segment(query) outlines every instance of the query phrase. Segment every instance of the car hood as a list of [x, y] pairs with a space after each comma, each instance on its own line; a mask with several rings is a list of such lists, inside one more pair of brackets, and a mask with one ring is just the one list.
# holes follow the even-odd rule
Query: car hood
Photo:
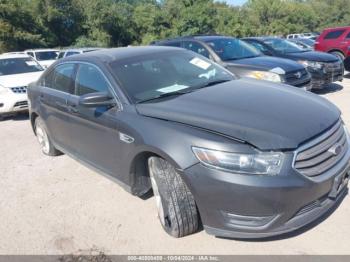
[[180, 123], [213, 131], [230, 137], [248, 142], [262, 150], [295, 149], [303, 142], [323, 132], [338, 120], [341, 112], [332, 104], [325, 99], [301, 90], [285, 85], [280, 85], [269, 82], [243, 78], [198, 90], [194, 92], [157, 102], [137, 104], [136, 109], [141, 115]]
[[[264, 56], [260, 56], [258, 57], [235, 60], [227, 62], [226, 63], [226, 67], [235, 66], [245, 66], [245, 65], [249, 66], [249, 69], [258, 70], [268, 71], [279, 68], [283, 70], [284, 72], [288, 72], [300, 70], [302, 70], [305, 68], [303, 66], [299, 64], [294, 61], [287, 59], [279, 58]], [[277, 72], [279, 71], [278, 69]]]
[[40, 72], [36, 72], [19, 74], [8, 75], [0, 76], [0, 85], [10, 88], [13, 87], [17, 87], [26, 86], [32, 82], [36, 81], [40, 77], [43, 72], [44, 71], [38, 71]]
[[296, 53], [292, 53], [284, 54], [283, 57], [294, 60], [304, 60], [320, 62], [337, 62], [338, 60], [338, 58], [333, 55], [327, 53], [314, 51], [305, 51], [307, 52]]

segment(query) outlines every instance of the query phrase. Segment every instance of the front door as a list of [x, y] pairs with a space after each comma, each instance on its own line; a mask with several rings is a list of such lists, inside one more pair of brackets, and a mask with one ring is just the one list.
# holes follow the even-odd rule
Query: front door
[[114, 176], [118, 176], [118, 167], [117, 163], [120, 146], [118, 127], [118, 114], [120, 114], [118, 107], [111, 108], [104, 106], [93, 108], [86, 107], [79, 105], [79, 100], [80, 96], [91, 93], [100, 92], [111, 92], [111, 87], [107, 79], [102, 72], [95, 65], [89, 64], [80, 64], [77, 70], [75, 81], [75, 95], [71, 96], [68, 102], [71, 113], [70, 115], [72, 144], [77, 155], [83, 160], [106, 173]]

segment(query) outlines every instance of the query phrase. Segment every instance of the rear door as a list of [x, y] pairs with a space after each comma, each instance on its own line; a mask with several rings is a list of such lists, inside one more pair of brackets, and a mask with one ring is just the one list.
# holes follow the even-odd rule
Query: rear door
[[48, 130], [49, 134], [55, 145], [63, 148], [68, 151], [72, 151], [70, 140], [70, 130], [69, 115], [70, 113], [67, 104], [69, 98], [74, 91], [73, 83], [73, 79], [75, 72], [75, 64], [71, 63], [63, 64], [57, 66], [46, 75], [41, 83], [40, 105], [41, 105], [40, 114], [44, 121]]
[[70, 117], [71, 127], [71, 135], [72, 139], [71, 143], [75, 150], [75, 152], [81, 159], [108, 174], [116, 177], [119, 172], [117, 163], [120, 156], [120, 142], [118, 128], [118, 117], [120, 113], [118, 107], [109, 108], [104, 106], [93, 108], [84, 107], [79, 105], [79, 100], [82, 95], [98, 92], [108, 92], [115, 97], [110, 83], [102, 71], [96, 65], [85, 63], [81, 63], [77, 69], [75, 81], [75, 93], [68, 102], [71, 113]]

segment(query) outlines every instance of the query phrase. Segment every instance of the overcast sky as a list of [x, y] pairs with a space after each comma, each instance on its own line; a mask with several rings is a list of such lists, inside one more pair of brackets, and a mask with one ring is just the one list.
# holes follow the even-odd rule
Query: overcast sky
[[247, 0], [227, 0], [225, 1], [229, 4], [236, 5], [240, 5], [244, 4]]

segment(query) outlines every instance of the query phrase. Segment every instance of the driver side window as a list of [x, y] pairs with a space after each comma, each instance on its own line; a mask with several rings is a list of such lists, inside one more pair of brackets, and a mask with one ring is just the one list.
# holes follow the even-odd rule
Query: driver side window
[[81, 64], [78, 69], [76, 77], [75, 85], [75, 89], [76, 95], [80, 96], [91, 93], [100, 92], [109, 92], [109, 85], [107, 81], [100, 71], [95, 67], [91, 65], [85, 64]]

